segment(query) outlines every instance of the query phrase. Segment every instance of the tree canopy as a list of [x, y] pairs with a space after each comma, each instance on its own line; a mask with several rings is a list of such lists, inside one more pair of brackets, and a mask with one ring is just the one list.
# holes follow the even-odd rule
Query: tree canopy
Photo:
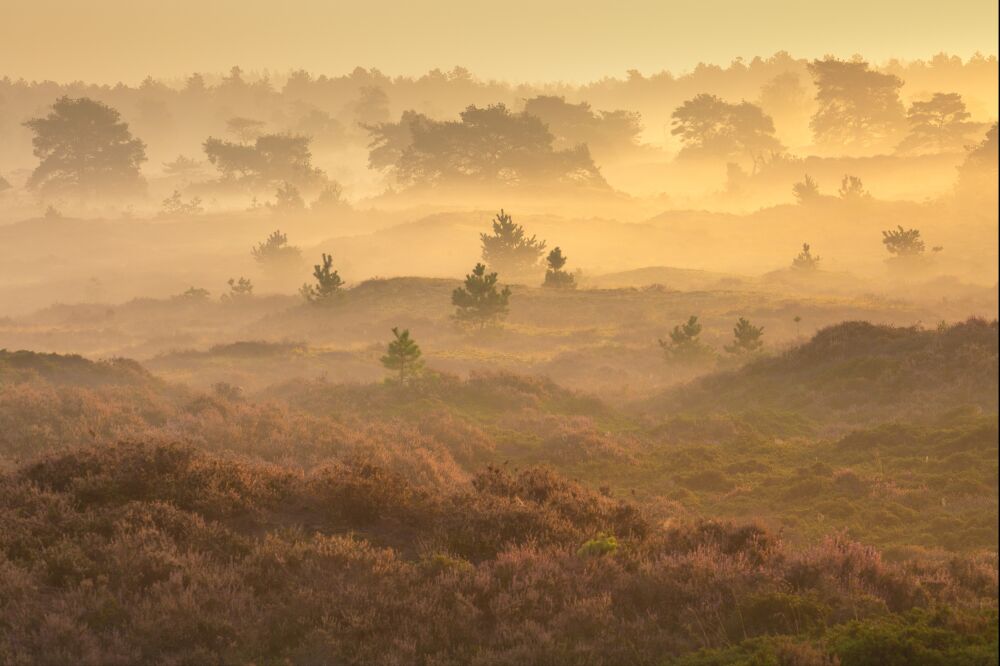
[[128, 124], [121, 120], [119, 112], [106, 104], [85, 97], [76, 99], [63, 96], [56, 101], [47, 116], [29, 120], [23, 124], [35, 133], [32, 141], [34, 154], [40, 161], [28, 180], [27, 186], [47, 194], [70, 193], [83, 196], [135, 194], [145, 186], [139, 167], [147, 159], [144, 142], [132, 136]]
[[810, 123], [817, 143], [838, 146], [870, 147], [880, 145], [893, 138], [903, 126], [904, 109], [898, 93], [904, 82], [894, 75], [875, 71], [869, 68], [868, 63], [860, 60], [845, 61], [830, 58], [823, 60], [816, 60], [808, 65], [817, 89], [816, 100], [819, 106]]
[[749, 157], [757, 161], [765, 156], [782, 150], [781, 143], [774, 137], [775, 129], [772, 119], [762, 111], [760, 107], [745, 101], [738, 104], [729, 103], [714, 95], [700, 94], [685, 102], [672, 113], [672, 135], [679, 136], [684, 146], [681, 152], [682, 157], [707, 157], [723, 159], [734, 159]]
[[271, 189], [287, 183], [300, 187], [314, 187], [320, 185], [325, 179], [323, 172], [312, 166], [309, 137], [290, 134], [266, 134], [257, 137], [253, 144], [232, 142], [210, 137], [204, 143], [204, 149], [209, 161], [219, 170], [224, 179], [235, 181], [253, 188]]
[[469, 106], [461, 113], [459, 121], [438, 121], [412, 112], [404, 113], [399, 123], [383, 123], [367, 126], [371, 137], [369, 160], [371, 167], [390, 169], [400, 184], [412, 186], [430, 186], [448, 184], [498, 184], [511, 186], [560, 184], [604, 188], [608, 187], [585, 145], [562, 150], [554, 148], [554, 136], [540, 119], [527, 113], [512, 113], [503, 103], [484, 107]]

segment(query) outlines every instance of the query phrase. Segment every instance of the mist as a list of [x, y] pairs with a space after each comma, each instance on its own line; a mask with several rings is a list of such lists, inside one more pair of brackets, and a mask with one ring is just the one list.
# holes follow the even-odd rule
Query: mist
[[[995, 5], [960, 2], [946, 18], [898, 3], [857, 11], [784, 10], [772, 2], [739, 6], [724, 29], [702, 8], [642, 7], [644, 21], [602, 8], [540, 7], [533, 23], [494, 9], [387, 7], [381, 25], [370, 7], [300, 7], [287, 13], [266, 2], [178, 10], [108, 2], [86, 18], [73, 3], [45, 3], [62, 14], [44, 32], [40, 6], [15, 5], [0, 59], [0, 521], [0, 663], [577, 664], [874, 664], [997, 664], [998, 73]], [[50, 48], [11, 59], [38, 37]], [[524, 22], [525, 47], [503, 37]], [[886, 42], [878, 16], [900, 23]]]

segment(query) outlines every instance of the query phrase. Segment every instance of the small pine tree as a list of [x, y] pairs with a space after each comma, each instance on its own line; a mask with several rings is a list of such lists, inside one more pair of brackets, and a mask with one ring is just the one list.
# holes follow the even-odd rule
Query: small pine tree
[[207, 301], [210, 295], [209, 291], [203, 288], [191, 286], [184, 292], [173, 297], [178, 300], [197, 302], [202, 302]]
[[282, 272], [299, 268], [302, 262], [301, 250], [297, 247], [288, 245], [288, 236], [279, 230], [276, 230], [269, 235], [267, 239], [251, 249], [251, 254], [266, 272]]
[[562, 253], [560, 248], [556, 246], [548, 255], [546, 259], [548, 267], [543, 285], [545, 287], [563, 289], [574, 289], [576, 286], [575, 280], [572, 274], [562, 270], [568, 260]]
[[904, 229], [901, 225], [897, 225], [897, 230], [886, 230], [882, 231], [883, 240], [882, 241], [889, 253], [902, 257], [910, 257], [919, 255], [923, 253], [925, 249], [925, 243], [920, 237], [920, 231], [916, 229]]
[[417, 376], [422, 369], [423, 365], [421, 358], [422, 353], [419, 347], [411, 337], [408, 328], [401, 331], [396, 326], [392, 330], [394, 338], [388, 345], [386, 354], [380, 358], [384, 367], [398, 374], [398, 380], [401, 385], [405, 384], [407, 380]]
[[528, 238], [522, 225], [513, 222], [512, 217], [502, 209], [492, 223], [493, 235], [481, 233], [482, 259], [488, 266], [517, 275], [534, 271], [537, 267], [547, 243], [537, 240], [535, 236]]
[[250, 279], [241, 276], [239, 279], [231, 278], [227, 281], [231, 291], [225, 295], [226, 299], [231, 301], [250, 299], [253, 295], [253, 285]]
[[313, 275], [316, 280], [317, 285], [303, 284], [300, 292], [307, 302], [315, 304], [330, 304], [340, 292], [343, 282], [337, 271], [332, 270], [332, 256], [322, 253], [322, 264], [314, 265]]
[[202, 205], [202, 201], [200, 197], [194, 197], [188, 202], [183, 201], [180, 191], [175, 189], [170, 197], [163, 200], [162, 205], [162, 214], [165, 216], [177, 216], [196, 215], [204, 212]]
[[765, 328], [752, 325], [749, 321], [740, 316], [734, 328], [734, 339], [733, 344], [725, 346], [725, 350], [730, 353], [736, 355], [747, 355], [752, 354], [760, 350], [763, 346], [762, 334]]
[[805, 204], [814, 201], [820, 197], [818, 185], [814, 179], [805, 173], [804, 180], [793, 185], [793, 193], [799, 204]]
[[691, 315], [686, 323], [676, 325], [669, 334], [669, 340], [659, 339], [658, 342], [668, 360], [681, 361], [693, 361], [709, 357], [711, 353], [710, 348], [700, 342], [698, 338], [702, 331], [702, 326], [695, 315]]
[[463, 286], [455, 289], [452, 295], [452, 303], [456, 308], [455, 318], [459, 323], [477, 325], [482, 328], [505, 317], [508, 311], [511, 290], [507, 285], [500, 291], [497, 286], [497, 272], [486, 274], [486, 265], [477, 263], [471, 274], [467, 275]]
[[271, 207], [275, 212], [282, 213], [294, 213], [305, 209], [305, 202], [298, 189], [292, 184], [288, 182], [283, 182], [276, 191], [275, 198], [275, 202]]
[[862, 180], [856, 176], [848, 175], [844, 175], [838, 193], [841, 199], [848, 201], [858, 201], [864, 199], [870, 198], [871, 195], [865, 189]]
[[792, 267], [801, 270], [816, 270], [821, 257], [812, 255], [809, 243], [803, 243], [801, 252], [793, 260]]

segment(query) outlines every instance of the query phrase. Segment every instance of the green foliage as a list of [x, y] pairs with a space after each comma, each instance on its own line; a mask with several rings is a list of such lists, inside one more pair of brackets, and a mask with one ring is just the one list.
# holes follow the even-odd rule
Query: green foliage
[[609, 555], [613, 555], [617, 552], [619, 545], [617, 538], [612, 535], [601, 533], [594, 538], [590, 539], [583, 543], [577, 551], [577, 556], [587, 558], [594, 558]]
[[898, 225], [896, 230], [882, 230], [883, 241], [887, 251], [894, 255], [902, 257], [910, 257], [919, 255], [923, 253], [925, 249], [924, 241], [920, 237], [920, 231], [916, 229], [904, 229], [902, 225]]
[[501, 290], [497, 287], [497, 272], [487, 273], [485, 264], [477, 263], [472, 272], [467, 275], [463, 286], [455, 289], [452, 294], [452, 303], [456, 308], [455, 319], [460, 323], [484, 327], [502, 320], [508, 314], [511, 291], [508, 285]]
[[307, 302], [317, 305], [328, 305], [333, 303], [335, 298], [340, 295], [343, 282], [336, 270], [332, 270], [332, 256], [322, 253], [322, 264], [314, 265], [313, 277], [317, 280], [315, 285], [305, 284], [300, 288], [300, 293]]
[[419, 347], [411, 337], [408, 328], [401, 331], [395, 326], [392, 330], [394, 338], [388, 345], [387, 354], [381, 357], [381, 362], [384, 367], [398, 374], [398, 380], [401, 385], [416, 376], [421, 372], [423, 364], [421, 357], [422, 353]]
[[747, 319], [740, 317], [733, 329], [734, 337], [733, 343], [725, 346], [725, 350], [730, 353], [738, 356], [749, 355], [760, 351], [763, 346], [762, 334], [765, 328], [752, 325]]
[[480, 233], [483, 260], [487, 265], [498, 270], [519, 275], [532, 271], [536, 268], [546, 246], [545, 241], [538, 241], [535, 236], [528, 238], [522, 225], [513, 222], [512, 217], [502, 209], [492, 223], [493, 234]]
[[562, 254], [560, 247], [555, 247], [548, 255], [546, 259], [548, 267], [543, 285], [544, 287], [562, 289], [574, 289], [576, 286], [575, 280], [572, 274], [562, 270], [562, 269], [568, 259]]
[[820, 256], [813, 256], [811, 252], [811, 246], [807, 243], [803, 243], [801, 252], [793, 260], [792, 267], [799, 270], [817, 270], [820, 259]]
[[103, 103], [86, 97], [75, 99], [64, 96], [56, 100], [47, 116], [29, 120], [24, 123], [34, 134], [32, 141], [35, 156], [41, 161], [28, 180], [28, 187], [49, 194], [66, 192], [82, 196], [133, 194], [142, 189], [144, 182], [140, 173], [140, 165], [146, 161], [145, 144], [132, 136], [127, 123], [121, 121], [119, 112]]
[[698, 338], [702, 331], [702, 327], [696, 315], [691, 315], [687, 322], [676, 325], [669, 334], [670, 341], [660, 339], [658, 342], [668, 360], [689, 362], [693, 361], [706, 360], [712, 356], [712, 350], [707, 346], [700, 342]]

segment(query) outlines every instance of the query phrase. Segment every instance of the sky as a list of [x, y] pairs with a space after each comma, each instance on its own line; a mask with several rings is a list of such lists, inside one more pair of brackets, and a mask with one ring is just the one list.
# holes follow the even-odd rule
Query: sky
[[994, 0], [953, 0], [929, 3], [922, 0], [754, 1], [553, 0], [431, 0], [346, 2], [329, 0], [0, 0], [0, 77], [135, 83], [146, 77], [179, 78], [192, 72], [221, 73], [236, 64], [249, 71], [283, 72], [299, 68], [330, 75], [346, 73], [357, 66], [377, 68], [389, 75], [412, 75], [461, 65], [480, 77], [529, 82], [550, 81], [583, 82], [636, 69], [646, 74], [662, 71], [684, 72], [699, 62], [727, 64], [737, 57], [767, 56], [784, 49], [796, 57], [849, 56], [859, 52], [871, 61], [926, 58], [942, 51], [965, 57], [978, 51], [991, 56], [998, 52], [998, 3]]

